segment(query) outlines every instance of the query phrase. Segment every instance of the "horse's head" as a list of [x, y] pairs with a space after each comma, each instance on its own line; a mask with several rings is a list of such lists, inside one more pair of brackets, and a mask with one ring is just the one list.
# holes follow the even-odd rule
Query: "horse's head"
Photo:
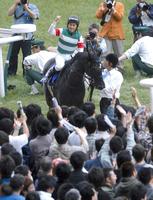
[[89, 65], [88, 66], [86, 69], [86, 74], [90, 76], [95, 87], [100, 90], [104, 88], [105, 86], [102, 76], [102, 71], [100, 61], [100, 49], [98, 48], [89, 48], [87, 49], [88, 61]]

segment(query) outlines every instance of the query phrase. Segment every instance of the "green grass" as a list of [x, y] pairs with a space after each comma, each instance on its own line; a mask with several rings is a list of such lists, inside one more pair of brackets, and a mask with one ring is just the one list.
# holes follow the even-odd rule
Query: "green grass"
[[[87, 32], [88, 24], [95, 22], [99, 22], [95, 17], [95, 12], [99, 5], [100, 0], [53, 0], [31, 0], [31, 2], [36, 4], [40, 10], [40, 19], [36, 22], [37, 28], [37, 32], [35, 33], [35, 37], [45, 40], [46, 46], [55, 46], [57, 42], [57, 39], [50, 38], [47, 32], [49, 26], [55, 16], [59, 15], [63, 16], [58, 26], [62, 27], [66, 25], [67, 17], [70, 15], [79, 15], [81, 22], [80, 26], [80, 30], [84, 36]], [[17, 85], [15, 91], [8, 91], [5, 98], [0, 98], [0, 106], [5, 106], [14, 110], [16, 110], [16, 100], [22, 100], [23, 104], [26, 105], [30, 103], [38, 103], [41, 107], [45, 114], [48, 108], [45, 102], [45, 99], [43, 93], [43, 88], [39, 87], [41, 94], [38, 96], [31, 96], [27, 94], [31, 91], [29, 87], [26, 83], [22, 76], [22, 72], [21, 61], [20, 62], [18, 68], [18, 75], [14, 77], [8, 79], [8, 83]], [[124, 82], [122, 86], [121, 93], [121, 102], [129, 105], [133, 104], [130, 93], [130, 87], [133, 86], [137, 88], [140, 99], [143, 104], [149, 104], [149, 91], [139, 86], [139, 80], [134, 78], [134, 72], [130, 61], [126, 61], [125, 64]], [[125, 10], [125, 15], [123, 23], [124, 23], [124, 28], [126, 36], [126, 39], [124, 43], [125, 49], [129, 48], [131, 46], [133, 39], [132, 31], [131, 30], [131, 26], [128, 22], [127, 16], [130, 9], [135, 2], [136, 1], [121, 0], [125, 5], [126, 9]], [[13, 0], [0, 0], [0, 6], [1, 10], [0, 17], [0, 26], [4, 28], [9, 28], [12, 23], [12, 18], [7, 16], [7, 9], [12, 5]], [[99, 92], [95, 90], [94, 97], [94, 101], [97, 106], [98, 111], [98, 105], [100, 97]], [[7, 52], [8, 45], [3, 47], [3, 60], [5, 60]], [[19, 59], [21, 60], [21, 55]]]

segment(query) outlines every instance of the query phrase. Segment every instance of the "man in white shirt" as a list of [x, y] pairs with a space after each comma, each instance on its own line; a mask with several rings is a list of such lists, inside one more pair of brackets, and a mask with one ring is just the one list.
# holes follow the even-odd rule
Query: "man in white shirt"
[[136, 72], [136, 74], [143, 72], [144, 72], [148, 75], [153, 75], [153, 29], [148, 27], [144, 27], [144, 28], [141, 27], [136, 29], [139, 34], [139, 39], [132, 45], [130, 49], [123, 53], [123, 55], [119, 57], [119, 61], [132, 58], [133, 66], [133, 67]]
[[32, 41], [32, 50], [33, 54], [26, 57], [25, 58], [23, 62], [25, 69], [25, 75], [27, 83], [31, 86], [31, 93], [29, 94], [35, 95], [39, 93], [39, 92], [36, 87], [34, 83], [36, 80], [39, 84], [40, 82], [40, 81], [43, 77], [43, 70], [46, 63], [53, 58], [55, 58], [56, 54], [56, 49], [49, 51], [45, 50], [44, 43], [44, 41], [39, 40], [36, 40]]
[[120, 91], [121, 85], [123, 81], [123, 77], [121, 73], [121, 72], [118, 71], [117, 67], [118, 63], [118, 59], [116, 55], [111, 53], [112, 54], [108, 54], [105, 59], [104, 64], [105, 69], [104, 70], [102, 73], [103, 79], [105, 84], [105, 88], [101, 90], [100, 110], [101, 112], [101, 113], [107, 114], [107, 109], [109, 105], [110, 105], [113, 98], [116, 98], [117, 100], [117, 102], [119, 102], [118, 100], [120, 96]]

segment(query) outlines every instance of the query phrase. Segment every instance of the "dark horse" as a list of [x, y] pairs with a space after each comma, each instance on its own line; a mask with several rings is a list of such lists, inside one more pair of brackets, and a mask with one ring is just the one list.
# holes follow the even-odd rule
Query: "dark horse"
[[[65, 105], [70, 106], [74, 105], [79, 107], [83, 104], [83, 100], [85, 95], [84, 76], [86, 74], [88, 75], [94, 84], [94, 86], [98, 89], [102, 89], [104, 88], [104, 84], [101, 73], [101, 69], [99, 63], [95, 54], [94, 53], [85, 51], [86, 52], [80, 53], [79, 53], [75, 56], [73, 60], [67, 62], [64, 67], [59, 76], [54, 86], [50, 86], [49, 81], [44, 85], [45, 93], [47, 103], [51, 108], [52, 106], [52, 96], [56, 97], [60, 105]], [[48, 68], [54, 63], [54, 60], [51, 60], [46, 63], [46, 65], [44, 69], [44, 74]]]

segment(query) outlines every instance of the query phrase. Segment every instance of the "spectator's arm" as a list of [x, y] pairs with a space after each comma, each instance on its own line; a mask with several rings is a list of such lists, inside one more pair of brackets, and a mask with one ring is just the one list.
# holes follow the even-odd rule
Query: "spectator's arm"
[[122, 20], [122, 19], [124, 15], [124, 5], [122, 4], [118, 4], [120, 5], [117, 5], [111, 9], [113, 9], [112, 15], [116, 21], [118, 21]]
[[129, 14], [128, 18], [130, 23], [133, 24], [139, 24], [141, 20], [140, 16], [141, 18], [141, 12], [138, 10], [137, 9], [136, 5], [134, 8], [132, 8]]
[[79, 137], [80, 137], [81, 145], [85, 150], [87, 153], [89, 149], [88, 143], [86, 139], [83, 135], [84, 135], [84, 133], [80, 128], [76, 127], [75, 126], [75, 130]]
[[56, 28], [57, 23], [60, 21], [61, 16], [57, 16], [53, 21], [50, 26], [48, 30], [48, 34], [49, 33], [54, 36], [60, 36], [62, 32], [63, 29], [61, 28]]
[[99, 19], [101, 19], [108, 10], [108, 9], [104, 3], [101, 3], [99, 7], [96, 12], [96, 17]]
[[136, 88], [132, 87], [131, 88], [131, 94], [137, 108], [141, 107], [141, 105], [140, 101], [138, 97]]
[[29, 129], [26, 122], [27, 118], [25, 114], [26, 113], [22, 114], [21, 113], [20, 121], [22, 125], [23, 129], [23, 134], [25, 134], [28, 138], [29, 136]]
[[15, 0], [13, 5], [9, 8], [8, 12], [8, 16], [12, 16], [14, 13], [17, 7], [18, 3], [20, 3], [20, 0]]
[[123, 125], [123, 127], [126, 127], [127, 125], [126, 115], [126, 111], [119, 105], [117, 105], [116, 108], [120, 113], [121, 115], [121, 121]]
[[39, 14], [38, 9], [35, 8], [35, 10], [31, 10], [28, 5], [29, 4], [24, 4], [23, 6], [25, 11], [27, 11], [29, 15], [32, 19], [38, 19], [39, 18]]
[[125, 54], [121, 55], [118, 59], [120, 61], [122, 61], [128, 59], [126, 55], [127, 54]]
[[126, 150], [128, 150], [131, 154], [132, 156], [132, 149], [135, 145], [136, 144], [135, 141], [134, 137], [133, 124], [132, 114], [130, 113], [128, 113], [127, 116], [127, 145]]
[[149, 17], [149, 18], [153, 20], [153, 4], [151, 4], [150, 3], [149, 8], [146, 12]]

